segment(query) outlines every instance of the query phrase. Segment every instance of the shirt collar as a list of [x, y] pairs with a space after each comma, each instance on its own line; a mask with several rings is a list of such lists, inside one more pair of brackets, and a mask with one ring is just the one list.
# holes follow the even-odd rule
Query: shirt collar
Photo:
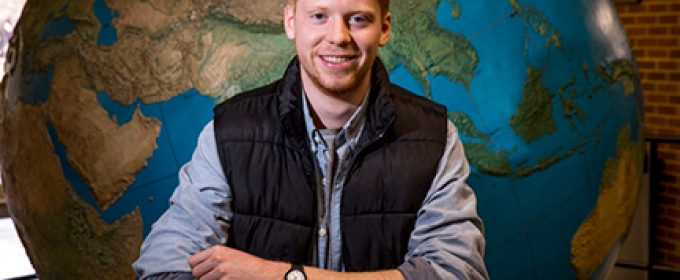
[[[353, 149], [354, 149], [363, 129], [365, 123], [368, 100], [370, 90], [365, 96], [361, 103], [347, 122], [343, 126], [338, 133], [336, 140], [336, 147], [339, 147], [348, 142]], [[315, 126], [311, 115], [305, 91], [302, 89], [302, 104], [304, 117], [306, 126], [307, 134], [312, 145], [316, 145], [315, 136], [318, 136], [318, 130]]]

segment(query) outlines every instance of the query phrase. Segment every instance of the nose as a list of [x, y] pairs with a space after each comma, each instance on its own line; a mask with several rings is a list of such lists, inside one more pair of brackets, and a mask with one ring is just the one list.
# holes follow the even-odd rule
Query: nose
[[335, 17], [329, 24], [327, 32], [327, 41], [332, 44], [338, 45], [342, 45], [347, 43], [351, 40], [350, 32], [348, 24], [344, 19]]

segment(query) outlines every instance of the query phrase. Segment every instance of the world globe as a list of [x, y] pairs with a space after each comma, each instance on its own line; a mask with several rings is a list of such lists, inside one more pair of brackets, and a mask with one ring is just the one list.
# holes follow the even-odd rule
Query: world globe
[[[191, 158], [200, 130], [212, 119], [212, 107], [238, 93], [276, 80], [294, 54], [293, 43], [286, 38], [282, 25], [282, 9], [288, 0], [251, 1], [243, 0], [28, 0], [11, 42], [0, 101], [0, 141], [4, 187], [12, 217], [38, 276], [42, 279], [135, 279], [131, 264], [138, 256], [141, 242], [159, 216], [170, 206], [168, 200], [178, 183], [177, 170]], [[484, 221], [486, 240], [485, 259], [491, 279], [596, 279], [604, 277], [628, 231], [637, 200], [643, 162], [642, 100], [634, 59], [614, 7], [609, 0], [398, 0], [391, 3], [393, 35], [379, 54], [394, 83], [446, 106], [463, 142], [472, 171], [468, 182], [478, 197], [478, 212]]]

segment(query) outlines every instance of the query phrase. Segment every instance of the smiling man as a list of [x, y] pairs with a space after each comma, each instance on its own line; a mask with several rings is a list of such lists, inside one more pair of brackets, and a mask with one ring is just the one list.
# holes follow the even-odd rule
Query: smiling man
[[202, 132], [193, 158], [180, 171], [180, 184], [171, 198], [171, 206], [153, 227], [142, 247], [141, 256], [133, 266], [142, 279], [401, 279], [488, 279], [483, 259], [484, 243], [481, 221], [476, 212], [476, 198], [466, 182], [469, 169], [455, 126], [446, 118], [445, 108], [392, 84], [384, 67], [377, 57], [378, 48], [388, 43], [391, 31], [391, 17], [388, 0], [291, 0], [283, 12], [286, 35], [295, 42], [297, 54], [281, 79], [271, 84], [236, 96], [215, 108], [215, 117]]

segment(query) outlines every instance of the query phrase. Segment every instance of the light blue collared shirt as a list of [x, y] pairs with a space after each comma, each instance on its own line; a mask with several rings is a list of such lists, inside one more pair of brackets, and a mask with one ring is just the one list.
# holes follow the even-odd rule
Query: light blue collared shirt
[[[319, 198], [319, 222], [320, 228], [318, 234], [318, 252], [317, 267], [339, 271], [344, 271], [342, 260], [342, 240], [340, 222], [340, 209], [344, 182], [349, 168], [351, 156], [355, 151], [356, 145], [364, 126], [366, 115], [366, 105], [368, 98], [368, 94], [366, 94], [361, 104], [342, 128], [320, 130], [315, 127], [310, 111], [306, 96], [303, 91], [303, 112], [311, 150], [314, 154], [317, 162], [317, 190], [323, 190]], [[327, 137], [322, 134], [328, 134], [332, 137]]]

